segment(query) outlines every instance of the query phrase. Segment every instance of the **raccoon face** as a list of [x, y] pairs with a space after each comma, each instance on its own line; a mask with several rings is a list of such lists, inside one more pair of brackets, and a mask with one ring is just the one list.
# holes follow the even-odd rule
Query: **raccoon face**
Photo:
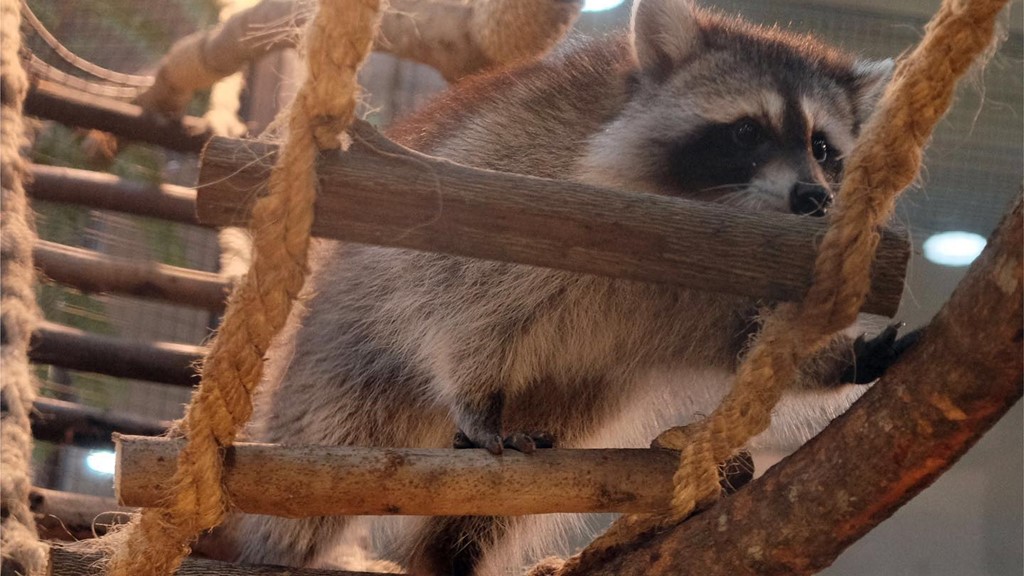
[[631, 33], [632, 65], [629, 102], [621, 114], [589, 142], [587, 154], [580, 164], [580, 177], [593, 183], [723, 203], [752, 209], [821, 216], [828, 211], [842, 174], [844, 156], [851, 150], [859, 130], [889, 78], [892, 61], [867, 65], [809, 38], [763, 28], [697, 9], [687, 0], [638, 0], [634, 5]]

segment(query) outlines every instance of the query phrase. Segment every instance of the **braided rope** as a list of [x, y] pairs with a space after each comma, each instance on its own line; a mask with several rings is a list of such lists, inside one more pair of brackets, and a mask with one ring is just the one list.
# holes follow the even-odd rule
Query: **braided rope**
[[[771, 424], [771, 413], [786, 385], [796, 374], [800, 364], [829, 341], [831, 334], [853, 323], [870, 288], [870, 270], [882, 226], [892, 214], [897, 196], [919, 173], [923, 150], [937, 122], [950, 107], [957, 81], [992, 42], [996, 18], [1007, 0], [945, 0], [916, 49], [903, 60], [849, 160], [832, 222], [819, 249], [812, 286], [800, 305], [782, 305], [764, 323], [758, 339], [738, 371], [733, 389], [708, 419], [689, 426], [673, 428], [660, 435], [656, 444], [681, 451], [680, 465], [675, 475], [672, 508], [667, 517], [624, 516], [587, 549], [596, 553], [626, 543], [629, 539], [662, 523], [680, 521], [697, 508], [713, 502], [720, 494], [718, 466]], [[558, 574], [570, 574], [581, 561], [581, 555], [569, 560]]]
[[4, 559], [12, 561], [17, 569], [30, 576], [45, 573], [47, 558], [46, 546], [39, 541], [33, 514], [29, 502], [31, 479], [29, 472], [32, 453], [30, 414], [38, 389], [30, 368], [27, 355], [31, 334], [40, 315], [35, 300], [32, 249], [36, 237], [23, 184], [26, 168], [22, 150], [26, 143], [22, 106], [28, 89], [28, 79], [19, 59], [21, 8], [19, 0], [1, 0], [0, 5], [0, 80], [3, 95], [0, 110], [0, 179], [2, 214], [0, 225], [0, 310], [2, 315], [3, 343], [0, 349], [0, 390], [7, 406], [0, 421], [0, 499], [8, 512], [0, 529], [0, 548]]
[[262, 373], [263, 358], [272, 338], [284, 324], [293, 301], [303, 284], [317, 182], [315, 169], [318, 150], [339, 148], [343, 131], [353, 119], [357, 95], [356, 72], [370, 50], [383, 8], [383, 0], [324, 0], [308, 31], [308, 76], [290, 109], [288, 137], [270, 179], [269, 194], [258, 201], [252, 215], [255, 255], [252, 269], [230, 299], [227, 314], [204, 366], [202, 382], [189, 407], [182, 426], [190, 440], [180, 455], [165, 508], [146, 510], [129, 528], [128, 540], [111, 557], [108, 573], [112, 576], [171, 575], [188, 551], [191, 540], [201, 531], [218, 525], [230, 506], [222, 487], [223, 449], [231, 444], [252, 413], [252, 395]]

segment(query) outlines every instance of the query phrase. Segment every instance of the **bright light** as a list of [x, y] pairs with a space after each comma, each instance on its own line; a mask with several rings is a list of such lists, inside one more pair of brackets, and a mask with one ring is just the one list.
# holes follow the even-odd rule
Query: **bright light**
[[86, 459], [86, 465], [92, 470], [100, 474], [113, 475], [115, 471], [115, 453], [110, 451], [94, 451], [89, 453]]
[[986, 240], [978, 234], [960, 231], [951, 231], [933, 235], [924, 242], [923, 247], [925, 257], [932, 262], [941, 265], [955, 267], [967, 266], [981, 253], [986, 244]]
[[622, 4], [624, 0], [586, 0], [583, 9], [586, 12], [596, 12], [608, 10], [616, 7]]

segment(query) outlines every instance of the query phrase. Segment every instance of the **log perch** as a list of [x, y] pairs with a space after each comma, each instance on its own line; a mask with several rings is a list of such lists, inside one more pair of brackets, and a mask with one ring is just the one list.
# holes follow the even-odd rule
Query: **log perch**
[[89, 538], [106, 533], [109, 526], [124, 524], [135, 510], [119, 506], [110, 498], [38, 488], [33, 488], [30, 497], [30, 504], [43, 539], [52, 540], [75, 540]]
[[[593, 450], [547, 449], [528, 455], [510, 451], [497, 458], [483, 450], [362, 448], [350, 447], [293, 446], [238, 443], [227, 450], [224, 486], [241, 512], [291, 517], [364, 514], [443, 515], [512, 515], [563, 512], [638, 512], [664, 509], [671, 497], [672, 476], [679, 462], [677, 452], [652, 449], [615, 449]], [[124, 436], [115, 438], [117, 465], [115, 488], [119, 504], [144, 507], [156, 506], [166, 493], [183, 440]]]
[[198, 376], [195, 366], [205, 355], [206, 350], [202, 347], [166, 342], [139, 342], [128, 339], [101, 335], [49, 322], [40, 322], [32, 336], [29, 354], [30, 362], [120, 377], [190, 387], [198, 383]]
[[925, 331], [920, 342], [891, 367], [885, 377], [819, 435], [743, 489], [683, 523], [652, 534], [644, 534], [616, 548], [585, 550], [574, 570], [559, 572], [559, 576], [663, 576], [686, 574], [709, 576], [793, 576], [816, 573], [831, 564], [842, 551], [889, 516], [943, 473], [1021, 398], [1024, 389], [1022, 259], [1024, 213], [1019, 200], [949, 300]]
[[125, 179], [110, 174], [78, 169], [39, 165], [31, 165], [27, 193], [34, 199], [79, 205], [96, 209], [109, 210], [181, 223], [201, 226], [195, 215], [195, 190], [168, 184], [155, 184]]
[[25, 101], [24, 114], [56, 121], [69, 126], [101, 130], [127, 139], [153, 144], [181, 152], [199, 152], [211, 134], [204, 119], [188, 116], [173, 120], [145, 110], [139, 106], [86, 93], [43, 80], [35, 80], [31, 86]]
[[171, 426], [171, 422], [109, 410], [85, 406], [76, 403], [46, 398], [37, 398], [34, 402], [31, 417], [32, 435], [37, 440], [63, 444], [69, 443], [81, 447], [101, 447], [109, 449], [112, 444], [112, 433], [154, 436], [161, 435]]
[[111, 257], [97, 252], [39, 240], [32, 250], [36, 267], [47, 277], [56, 282], [71, 286], [85, 293], [97, 293], [108, 292], [165, 301], [220, 312], [224, 310], [230, 289], [228, 282], [216, 274], [152, 262]]
[[[354, 127], [354, 143], [346, 153], [324, 153], [319, 164], [320, 188], [312, 234], [343, 240], [513, 262], [644, 281], [670, 283], [690, 288], [781, 301], [798, 300], [809, 286], [818, 243], [826, 230], [825, 220], [790, 215], [750, 213], [714, 204], [647, 194], [628, 193], [579, 184], [471, 168], [414, 152], [388, 140], [362, 121]], [[278, 147], [267, 143], [214, 137], [203, 152], [197, 200], [199, 220], [211, 226], [246, 226], [253, 201], [264, 189]], [[862, 310], [890, 316], [896, 312], [902, 293], [910, 245], [903, 234], [885, 230], [873, 270], [872, 290]]]
[[[174, 576], [381, 576], [381, 573], [346, 571], [261, 565], [237, 565], [197, 558], [186, 558], [176, 572]], [[87, 546], [72, 546], [68, 547], [54, 546], [50, 548], [50, 573], [46, 576], [106, 576], [101, 563], [106, 557], [101, 553], [88, 551]]]
[[[480, 0], [473, 2], [453, 2], [449, 0], [390, 0], [372, 49], [432, 66], [449, 82], [471, 74], [543, 54], [563, 38], [582, 9], [583, 0]], [[265, 0], [237, 13], [218, 25], [179, 39], [161, 61], [154, 83], [136, 101], [146, 109], [172, 116], [179, 116], [197, 91], [204, 89], [273, 51], [297, 46], [301, 32], [315, 8], [312, 2], [301, 0]]]

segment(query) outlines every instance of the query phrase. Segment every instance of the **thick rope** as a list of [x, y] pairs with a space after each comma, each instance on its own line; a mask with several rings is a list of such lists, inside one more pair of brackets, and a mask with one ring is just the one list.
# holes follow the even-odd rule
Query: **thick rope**
[[[756, 343], [739, 369], [733, 389], [708, 419], [689, 426], [670, 429], [657, 438], [658, 445], [682, 451], [680, 465], [675, 475], [672, 509], [667, 518], [624, 517], [591, 546], [594, 551], [622, 544], [637, 533], [655, 527], [658, 523], [679, 521], [719, 496], [718, 463], [725, 461], [771, 424], [771, 412], [802, 363], [830, 340], [831, 334], [853, 323], [870, 288], [870, 271], [882, 226], [890, 217], [899, 193], [912, 182], [919, 172], [923, 150], [937, 122], [950, 107], [957, 81], [993, 40], [996, 17], [1007, 0], [946, 0], [926, 29], [926, 37], [901, 64], [851, 157], [838, 197], [837, 210], [819, 250], [812, 286], [801, 304], [782, 306], [766, 320]], [[578, 557], [568, 562], [561, 573], [568, 573], [578, 562]]]
[[288, 136], [271, 177], [268, 196], [261, 198], [253, 208], [252, 223], [255, 253], [252, 269], [232, 296], [223, 323], [204, 366], [202, 382], [189, 407], [182, 424], [189, 441], [181, 453], [165, 508], [146, 510], [130, 527], [128, 539], [112, 556], [108, 573], [114, 576], [167, 576], [175, 571], [196, 535], [219, 524], [230, 506], [222, 485], [223, 449], [231, 444], [252, 413], [252, 394], [261, 377], [263, 357], [274, 335], [283, 327], [293, 301], [305, 281], [307, 252], [317, 183], [315, 168], [319, 149], [337, 149], [354, 114], [358, 89], [355, 74], [370, 50], [383, 8], [383, 0], [324, 0], [308, 31], [308, 76], [297, 95], [289, 115]]
[[0, 5], [0, 95], [0, 179], [2, 215], [0, 219], [0, 310], [3, 342], [0, 348], [0, 392], [6, 405], [0, 424], [0, 500], [8, 513], [0, 529], [0, 550], [5, 563], [12, 562], [12, 567], [28, 575], [45, 574], [47, 559], [46, 547], [39, 539], [30, 505], [32, 440], [30, 414], [38, 389], [30, 368], [27, 355], [31, 334], [39, 317], [35, 299], [32, 248], [36, 238], [23, 185], [26, 169], [22, 151], [26, 144], [22, 107], [28, 88], [28, 80], [19, 58], [21, 11], [20, 0], [1, 0]]

